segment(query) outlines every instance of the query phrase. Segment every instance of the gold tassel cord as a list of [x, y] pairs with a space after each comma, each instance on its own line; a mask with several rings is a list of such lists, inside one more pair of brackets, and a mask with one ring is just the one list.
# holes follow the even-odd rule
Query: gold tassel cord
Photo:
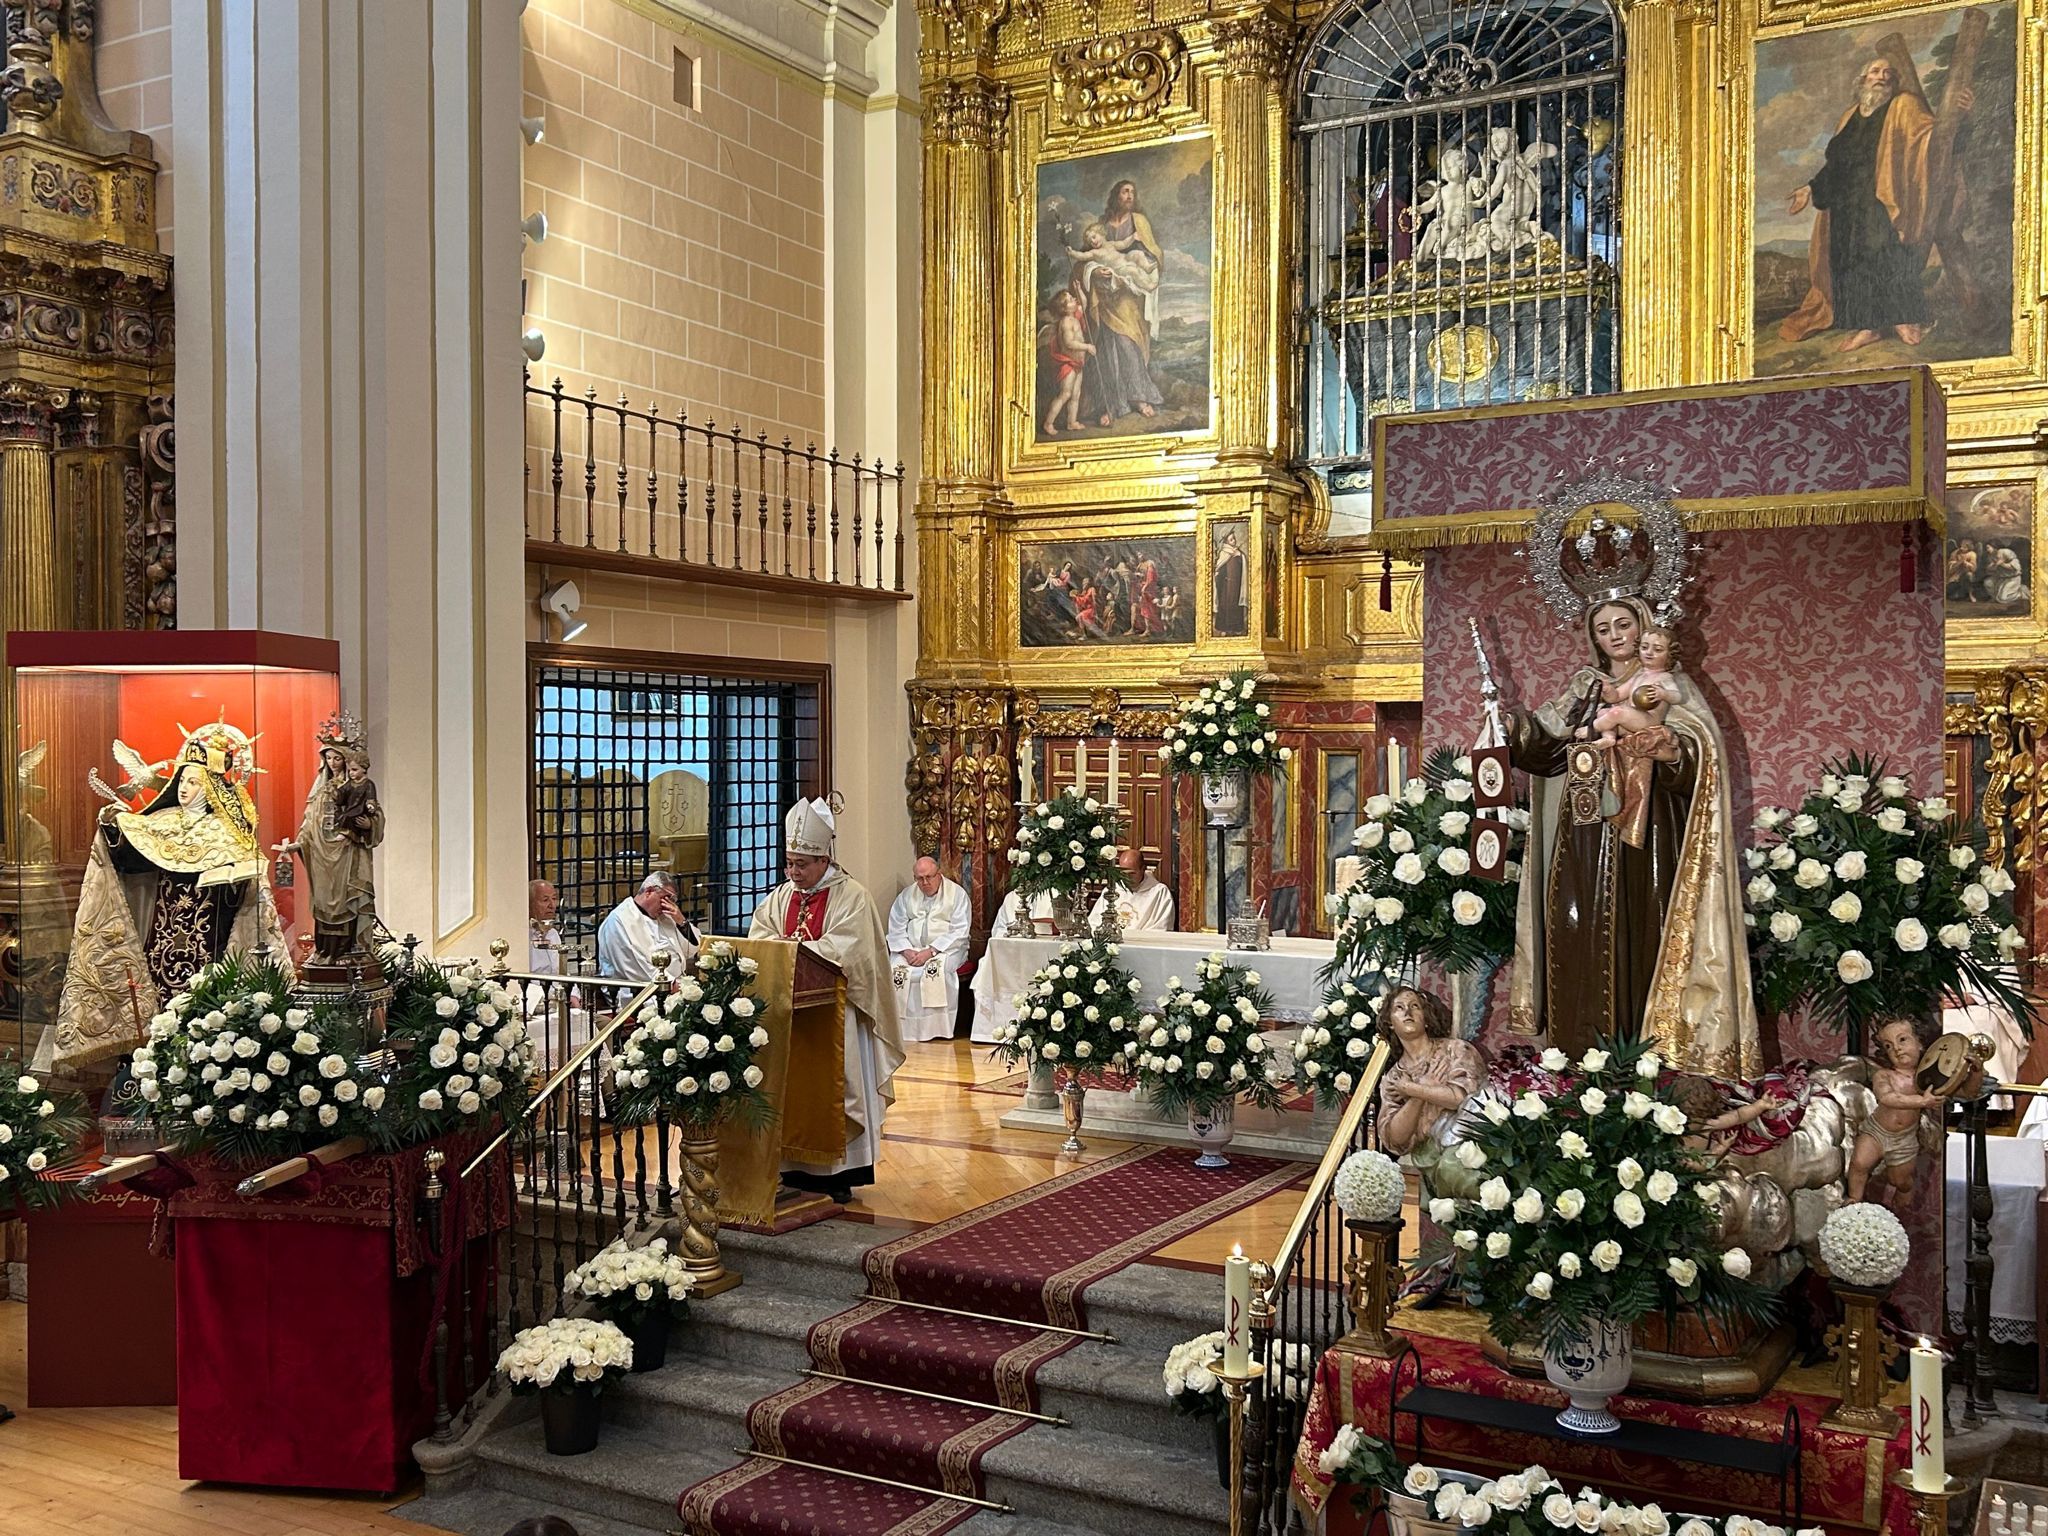
[[[1941, 505], [1914, 493], [1886, 499], [1829, 499], [1773, 501], [1756, 505], [1677, 501], [1690, 532], [1749, 531], [1813, 526], [1884, 525], [1924, 522], [1940, 537], [1946, 534], [1946, 514]], [[1533, 511], [1513, 510], [1395, 519], [1381, 524], [1365, 537], [1366, 547], [1398, 556], [1413, 556], [1433, 548], [1521, 542], [1527, 537], [1537, 515]]]

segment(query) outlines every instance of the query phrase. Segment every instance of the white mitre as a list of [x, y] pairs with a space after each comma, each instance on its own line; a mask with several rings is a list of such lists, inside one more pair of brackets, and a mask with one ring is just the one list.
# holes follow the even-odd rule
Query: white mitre
[[785, 841], [788, 852], [809, 857], [830, 857], [833, 852], [836, 829], [836, 821], [830, 805], [822, 799], [799, 800], [788, 812], [785, 818]]

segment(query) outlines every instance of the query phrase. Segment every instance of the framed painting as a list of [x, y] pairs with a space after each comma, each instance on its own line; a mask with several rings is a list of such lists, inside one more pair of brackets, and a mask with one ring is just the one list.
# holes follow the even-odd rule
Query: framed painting
[[1195, 636], [1195, 536], [1176, 534], [1123, 540], [1094, 538], [1023, 544], [1018, 547], [1019, 644], [1023, 648], [1191, 645]]
[[1044, 443], [1207, 430], [1210, 422], [1211, 379], [1213, 140], [1197, 138], [1125, 148], [1075, 159], [1040, 162], [1036, 168], [1036, 225], [1032, 296], [1036, 339], [1034, 441]]
[[1248, 520], [1232, 519], [1212, 523], [1210, 530], [1211, 633], [1221, 638], [1245, 637], [1249, 634], [1249, 579], [1250, 529]]
[[1804, 375], [1858, 368], [2005, 358], [2013, 352], [2018, 19], [2013, 0], [2001, 0], [1806, 30], [1758, 41], [1755, 54], [1752, 365], [1756, 376]]
[[2028, 619], [2034, 615], [2034, 564], [2032, 548], [2036, 495], [2032, 481], [1950, 486], [1945, 497], [1948, 526], [1944, 564], [1947, 619]]

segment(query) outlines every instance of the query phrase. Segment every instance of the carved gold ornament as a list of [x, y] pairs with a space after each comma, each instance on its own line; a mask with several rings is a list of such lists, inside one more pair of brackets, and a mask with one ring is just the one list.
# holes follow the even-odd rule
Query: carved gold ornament
[[1460, 324], [1442, 328], [1430, 341], [1426, 355], [1429, 366], [1440, 377], [1453, 383], [1467, 383], [1483, 379], [1491, 372], [1500, 354], [1499, 342], [1484, 326]]
[[1169, 98], [1179, 75], [1186, 50], [1177, 33], [1167, 28], [1112, 37], [1094, 38], [1056, 50], [1051, 57], [1051, 93], [1056, 112], [1067, 125], [1080, 129], [1137, 122], [1156, 115]]

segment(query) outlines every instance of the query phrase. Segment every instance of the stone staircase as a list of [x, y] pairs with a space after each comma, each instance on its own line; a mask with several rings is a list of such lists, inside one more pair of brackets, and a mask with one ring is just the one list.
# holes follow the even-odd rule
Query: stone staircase
[[[467, 1536], [500, 1536], [516, 1520], [547, 1511], [562, 1514], [585, 1536], [659, 1536], [677, 1529], [676, 1497], [689, 1484], [733, 1464], [748, 1441], [744, 1415], [753, 1402], [794, 1384], [808, 1365], [804, 1339], [811, 1325], [846, 1308], [866, 1292], [859, 1257], [887, 1234], [865, 1223], [829, 1222], [777, 1238], [730, 1232], [722, 1238], [727, 1263], [747, 1277], [742, 1287], [692, 1306], [692, 1318], [673, 1335], [664, 1369], [630, 1377], [604, 1395], [604, 1437], [595, 1453], [566, 1459], [546, 1455], [532, 1400], [519, 1400], [476, 1441], [464, 1488], [438, 1476], [427, 1494], [397, 1511], [402, 1517]], [[1085, 1296], [1088, 1327], [1116, 1336], [1118, 1344], [1087, 1341], [1047, 1364], [1038, 1375], [1042, 1411], [1070, 1420], [1066, 1426], [1039, 1425], [990, 1449], [982, 1463], [989, 1498], [1012, 1506], [1011, 1514], [980, 1511], [958, 1529], [960, 1536], [1215, 1536], [1227, 1521], [1208, 1424], [1173, 1414], [1163, 1395], [1160, 1372], [1168, 1348], [1215, 1325], [1220, 1289], [1214, 1276], [1139, 1263], [1092, 1285]]]

